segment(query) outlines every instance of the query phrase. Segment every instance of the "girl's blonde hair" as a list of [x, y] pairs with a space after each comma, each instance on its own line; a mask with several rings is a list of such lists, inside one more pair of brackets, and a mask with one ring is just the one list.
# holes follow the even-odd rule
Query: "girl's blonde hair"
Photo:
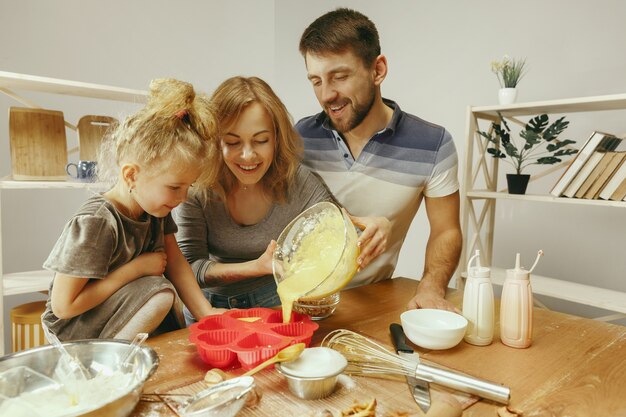
[[197, 96], [191, 84], [173, 79], [155, 79], [150, 84], [150, 91], [146, 106], [120, 123], [103, 143], [98, 159], [98, 172], [99, 180], [113, 184], [117, 181], [120, 167], [123, 163], [135, 163], [155, 175], [171, 169], [183, 170], [191, 164], [202, 168], [202, 172], [196, 183], [204, 189], [215, 182], [216, 172], [204, 163], [214, 158], [217, 129], [215, 117], [208, 98], [204, 96]]
[[[211, 98], [211, 103], [215, 110], [220, 130], [220, 136], [226, 132], [235, 124], [243, 110], [252, 103], [256, 102], [262, 105], [272, 120], [275, 130], [276, 146], [274, 158], [268, 170], [261, 180], [262, 185], [276, 202], [286, 202], [288, 195], [288, 189], [293, 183], [302, 157], [303, 147], [301, 138], [293, 126], [292, 119], [285, 106], [267, 83], [259, 78], [235, 76], [226, 80], [215, 90]], [[215, 165], [218, 166], [216, 190], [224, 199], [227, 192], [232, 190], [237, 180], [225, 163], [221, 152], [217, 152]]]

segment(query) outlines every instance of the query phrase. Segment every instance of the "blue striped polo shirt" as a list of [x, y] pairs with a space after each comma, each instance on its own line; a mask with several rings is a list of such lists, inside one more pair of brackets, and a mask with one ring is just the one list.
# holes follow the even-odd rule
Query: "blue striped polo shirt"
[[386, 252], [357, 274], [349, 286], [356, 286], [374, 282], [391, 277], [396, 266], [401, 247], [412, 221], [420, 206], [423, 196], [430, 198], [442, 197], [455, 193], [459, 188], [457, 176], [458, 158], [452, 137], [446, 129], [404, 112], [391, 100], [383, 99], [385, 104], [393, 109], [393, 116], [387, 127], [372, 136], [356, 160], [353, 159], [346, 144], [338, 133], [333, 130], [324, 112], [300, 120], [296, 126], [304, 141], [304, 163], [322, 177], [339, 202], [354, 216], [385, 216], [390, 220], [392, 227]]

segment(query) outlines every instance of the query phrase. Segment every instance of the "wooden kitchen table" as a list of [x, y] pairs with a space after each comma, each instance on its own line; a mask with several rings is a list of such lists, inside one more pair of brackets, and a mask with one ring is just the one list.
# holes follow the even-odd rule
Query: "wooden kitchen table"
[[[533, 343], [528, 349], [512, 349], [500, 343], [497, 319], [494, 342], [484, 348], [462, 342], [454, 348], [441, 351], [432, 351], [416, 348], [422, 358], [459, 371], [508, 386], [511, 390], [510, 406], [524, 412], [524, 416], [626, 416], [626, 327], [535, 308]], [[290, 393], [283, 378], [274, 370], [266, 370], [254, 376], [263, 393], [263, 399], [257, 407], [243, 409], [239, 416], [313, 416], [327, 408], [336, 414], [356, 401], [363, 403], [376, 398], [380, 417], [391, 411], [405, 411], [416, 416], [422, 415], [410, 394], [404, 379], [396, 380], [346, 376], [336, 393], [325, 399], [313, 401], [299, 400]], [[404, 278], [397, 278], [370, 285], [343, 291], [340, 304], [332, 316], [322, 321], [312, 340], [313, 345], [319, 344], [325, 335], [334, 329], [343, 328], [352, 330], [390, 346], [389, 324], [400, 321], [399, 317], [416, 288], [416, 281]], [[144, 385], [144, 396], [132, 415], [136, 417], [176, 416], [171, 406], [173, 396], [148, 394], [177, 393], [176, 389], [202, 380], [209, 366], [202, 362], [188, 338], [189, 330], [183, 329], [148, 339], [147, 343], [159, 354], [160, 363], [156, 372]], [[482, 400], [466, 409], [462, 416], [496, 416], [495, 411], [500, 405]], [[447, 298], [459, 307], [462, 299], [461, 292], [451, 290]], [[242, 370], [232, 370], [233, 375], [241, 374]]]

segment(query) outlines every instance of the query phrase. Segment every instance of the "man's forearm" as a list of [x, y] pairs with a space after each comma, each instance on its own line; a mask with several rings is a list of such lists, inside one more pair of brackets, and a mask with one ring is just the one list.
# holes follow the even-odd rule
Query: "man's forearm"
[[458, 264], [462, 246], [462, 234], [460, 229], [456, 228], [451, 228], [435, 236], [430, 236], [426, 249], [424, 274], [420, 282], [419, 287], [426, 286], [432, 289], [437, 289], [444, 295], [449, 282]]

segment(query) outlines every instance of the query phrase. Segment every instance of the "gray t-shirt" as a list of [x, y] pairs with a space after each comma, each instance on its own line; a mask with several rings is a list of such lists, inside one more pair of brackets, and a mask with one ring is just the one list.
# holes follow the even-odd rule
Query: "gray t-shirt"
[[319, 177], [301, 165], [297, 173], [295, 181], [290, 190], [288, 202], [282, 204], [274, 203], [263, 220], [253, 225], [239, 225], [231, 217], [225, 204], [216, 193], [198, 194], [176, 208], [174, 212], [179, 231], [176, 235], [178, 243], [183, 253], [191, 265], [200, 285], [206, 288], [212, 293], [230, 296], [253, 291], [273, 281], [272, 275], [249, 279], [218, 287], [205, 287], [204, 280], [205, 273], [212, 263], [238, 263], [256, 259], [264, 253], [271, 239], [277, 239], [284, 228], [300, 213], [316, 203], [323, 201], [334, 201], [333, 196]]
[[145, 252], [152, 252], [164, 249], [164, 235], [177, 232], [177, 227], [170, 214], [163, 218], [158, 218], [145, 214], [145, 219], [137, 220], [126, 217], [117, 210], [114, 205], [101, 195], [97, 194], [89, 198], [67, 224], [43, 266], [46, 269], [63, 274], [81, 277], [101, 278]]
[[[95, 279], [103, 279], [110, 273], [145, 252], [152, 252], [164, 249], [164, 235], [177, 232], [177, 227], [169, 213], [164, 219], [148, 215], [141, 220], [133, 220], [118, 212], [113, 204], [99, 194], [90, 197], [68, 222], [43, 266], [47, 269], [55, 272], [77, 277]], [[91, 338], [112, 338], [154, 294], [164, 290], [176, 291], [171, 283], [163, 276], [146, 276], [133, 280], [121, 288], [100, 304], [89, 310], [70, 319], [61, 319], [55, 316], [51, 308], [51, 301], [48, 297], [45, 311], [42, 315], [42, 322], [62, 340], [69, 340]], [[49, 289], [54, 286], [54, 279]]]

